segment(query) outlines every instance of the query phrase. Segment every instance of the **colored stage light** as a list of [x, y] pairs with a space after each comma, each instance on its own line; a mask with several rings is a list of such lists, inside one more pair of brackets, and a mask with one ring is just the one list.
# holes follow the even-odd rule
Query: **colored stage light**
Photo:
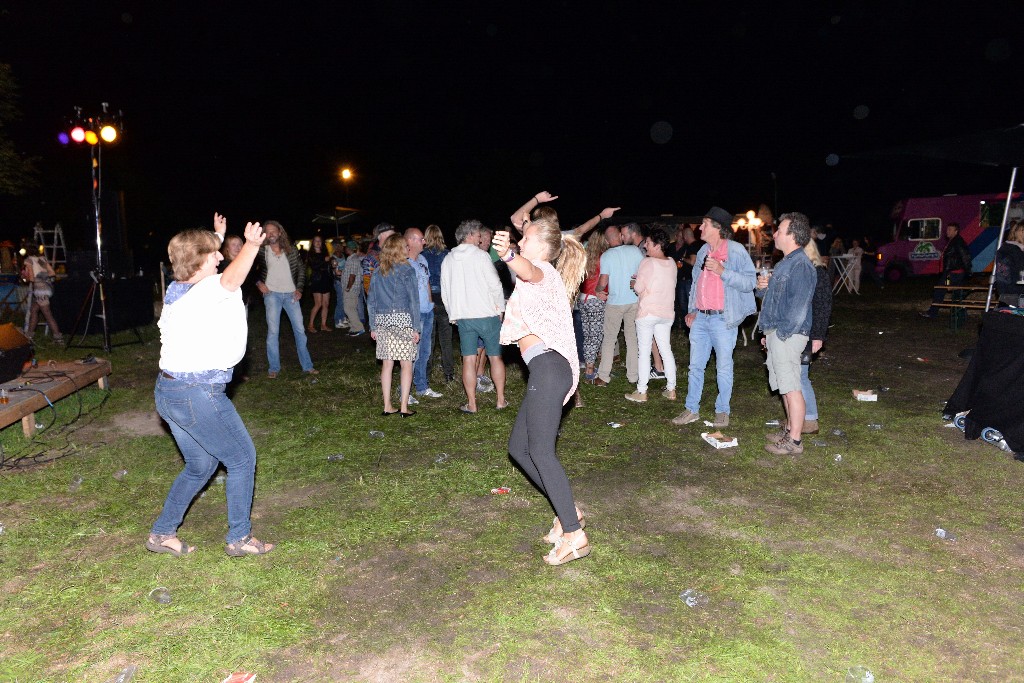
[[75, 126], [70, 132], [70, 138], [76, 142], [80, 143], [84, 141], [86, 136], [85, 130], [80, 126]]
[[58, 139], [61, 145], [68, 145], [70, 141], [70, 137], [69, 137], [68, 133], [62, 131], [58, 135]]
[[85, 132], [85, 141], [90, 145], [94, 145], [98, 144], [99, 140], [98, 136], [95, 132], [90, 130]]
[[100, 133], [100, 137], [106, 142], [112, 142], [116, 139], [118, 135], [117, 131], [115, 127], [110, 125], [106, 125], [101, 128]]

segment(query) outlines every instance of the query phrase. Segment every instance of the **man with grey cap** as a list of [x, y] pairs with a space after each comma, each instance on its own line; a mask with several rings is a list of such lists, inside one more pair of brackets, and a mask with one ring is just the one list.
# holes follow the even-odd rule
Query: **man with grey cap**
[[685, 323], [689, 328], [690, 357], [687, 393], [684, 412], [672, 420], [672, 424], [681, 425], [696, 422], [699, 418], [699, 407], [703, 390], [705, 370], [713, 349], [716, 358], [718, 393], [715, 403], [714, 427], [723, 427], [729, 425], [730, 405], [733, 383], [733, 356], [740, 324], [757, 310], [753, 291], [756, 285], [756, 273], [752, 260], [744, 247], [731, 239], [733, 214], [715, 205], [705, 214], [700, 229], [705, 245], [697, 252]]

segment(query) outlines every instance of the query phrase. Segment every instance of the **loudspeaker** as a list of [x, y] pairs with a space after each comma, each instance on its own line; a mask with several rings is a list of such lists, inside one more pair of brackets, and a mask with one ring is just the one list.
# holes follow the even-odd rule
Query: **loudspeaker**
[[[114, 332], [147, 326], [154, 321], [154, 287], [152, 279], [143, 277], [112, 280], [105, 281], [105, 290], [107, 297], [109, 330]], [[69, 278], [56, 281], [50, 302], [52, 311], [59, 326], [64, 334], [71, 334], [77, 317], [89, 295], [89, 289], [92, 283], [91, 279], [83, 281]], [[89, 334], [97, 334], [102, 330], [101, 321], [93, 320], [89, 330]], [[94, 317], [100, 315], [99, 296], [96, 292], [92, 313]]]
[[20, 375], [25, 363], [30, 360], [33, 354], [33, 348], [31, 340], [27, 337], [12, 323], [0, 325], [0, 382], [7, 382], [16, 378]]

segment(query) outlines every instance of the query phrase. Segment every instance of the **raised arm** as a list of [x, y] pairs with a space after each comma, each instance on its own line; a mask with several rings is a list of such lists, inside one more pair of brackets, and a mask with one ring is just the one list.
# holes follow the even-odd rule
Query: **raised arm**
[[582, 241], [583, 236], [585, 235], [600, 223], [604, 219], [610, 219], [616, 211], [622, 207], [609, 207], [604, 209], [597, 215], [574, 229], [573, 232], [574, 236]]
[[502, 261], [506, 263], [511, 271], [521, 279], [527, 282], [540, 282], [543, 278], [543, 272], [527, 259], [519, 256], [511, 247], [510, 233], [504, 230], [496, 232], [492, 240], [492, 244]]
[[511, 221], [513, 226], [521, 233], [522, 231], [522, 225], [530, 216], [530, 211], [534, 209], [542, 203], [553, 201], [559, 197], [551, 195], [548, 191], [541, 191], [536, 194], [521, 207], [512, 214]]
[[[241, 250], [236, 258], [231, 261], [221, 276], [221, 286], [230, 291], [236, 291], [244, 282], [254, 262], [265, 239], [265, 234], [259, 223], [247, 223], [244, 233], [245, 241]], [[226, 231], [226, 220], [222, 225]]]

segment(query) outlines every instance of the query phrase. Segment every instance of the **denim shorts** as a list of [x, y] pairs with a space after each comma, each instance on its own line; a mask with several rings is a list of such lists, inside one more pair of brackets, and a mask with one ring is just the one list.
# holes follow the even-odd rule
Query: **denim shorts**
[[460, 338], [460, 348], [462, 356], [472, 356], [477, 353], [478, 343], [478, 338], [483, 340], [486, 356], [501, 356], [501, 348], [499, 343], [501, 324], [501, 319], [497, 316], [483, 318], [461, 319], [457, 321]]

